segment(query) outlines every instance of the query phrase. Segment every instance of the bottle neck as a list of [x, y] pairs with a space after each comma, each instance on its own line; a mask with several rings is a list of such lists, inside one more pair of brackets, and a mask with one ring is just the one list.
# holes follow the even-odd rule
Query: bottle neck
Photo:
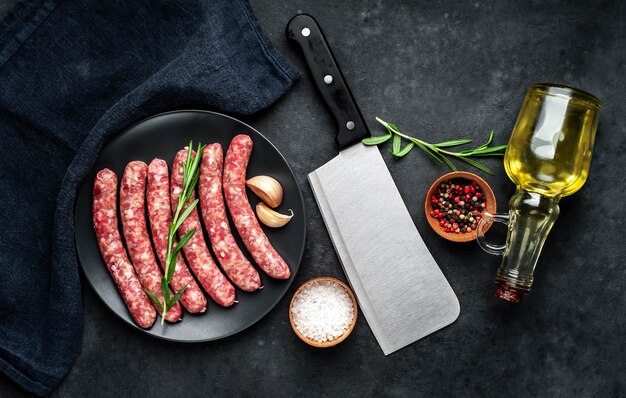
[[558, 203], [561, 196], [549, 197], [533, 192], [518, 189], [509, 202], [509, 229], [502, 263], [497, 272], [496, 283], [496, 295], [508, 301], [519, 302], [525, 293], [529, 292], [533, 281], [533, 274], [540, 254], [546, 239], [559, 213]]

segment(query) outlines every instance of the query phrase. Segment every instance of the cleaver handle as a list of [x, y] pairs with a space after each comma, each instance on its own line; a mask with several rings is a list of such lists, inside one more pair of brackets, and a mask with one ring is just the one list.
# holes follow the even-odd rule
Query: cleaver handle
[[293, 17], [287, 25], [287, 35], [289, 39], [298, 43], [302, 50], [313, 80], [327, 105], [338, 123], [338, 132], [336, 138], [340, 151], [366, 138], [371, 136], [360, 111], [319, 25], [313, 17], [307, 14], [300, 14]]

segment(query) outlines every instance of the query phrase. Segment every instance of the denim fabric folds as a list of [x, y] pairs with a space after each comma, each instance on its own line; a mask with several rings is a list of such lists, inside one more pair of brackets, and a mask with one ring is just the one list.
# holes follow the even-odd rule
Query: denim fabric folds
[[105, 143], [125, 128], [150, 115], [167, 110], [196, 107], [238, 114], [251, 114], [270, 105], [292, 85], [298, 74], [272, 46], [261, 30], [246, 0], [209, 0], [189, 2], [174, 2], [151, 0], [63, 2], [64, 0], [23, 2], [0, 24], [0, 193], [0, 220], [3, 230], [0, 240], [0, 370], [29, 391], [46, 396], [58, 385], [80, 353], [83, 320], [80, 283], [74, 244], [73, 213], [76, 190]]

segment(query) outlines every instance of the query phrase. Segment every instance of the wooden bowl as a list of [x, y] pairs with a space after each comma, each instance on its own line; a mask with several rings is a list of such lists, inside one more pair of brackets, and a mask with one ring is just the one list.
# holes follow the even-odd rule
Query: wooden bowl
[[[490, 186], [480, 177], [473, 173], [462, 171], [454, 171], [446, 174], [437, 179], [431, 186], [426, 195], [424, 207], [426, 217], [429, 224], [434, 231], [440, 236], [448, 240], [456, 242], [468, 242], [476, 239], [477, 235], [476, 230], [469, 233], [465, 233], [445, 232], [439, 224], [438, 220], [430, 215], [432, 210], [431, 203], [431, 198], [436, 192], [441, 183], [453, 179], [463, 179], [476, 181], [486, 199], [486, 206], [484, 210], [492, 214], [496, 214], [496, 201], [495, 196]], [[490, 225], [485, 228], [485, 232], [490, 226]]]
[[[289, 306], [289, 318], [290, 324], [294, 332], [301, 340], [310, 345], [319, 348], [326, 348], [334, 346], [342, 342], [350, 335], [356, 324], [358, 313], [358, 309], [356, 299], [353, 293], [349, 287], [338, 279], [330, 277], [318, 277], [308, 281], [299, 287], [293, 296]], [[310, 339], [299, 332], [294, 322], [292, 312], [292, 308], [295, 300], [303, 289], [311, 284], [322, 281], [323, 281], [334, 283], [343, 288], [347, 293], [352, 303], [354, 312], [352, 321], [347, 330], [339, 337], [333, 340], [322, 342]]]

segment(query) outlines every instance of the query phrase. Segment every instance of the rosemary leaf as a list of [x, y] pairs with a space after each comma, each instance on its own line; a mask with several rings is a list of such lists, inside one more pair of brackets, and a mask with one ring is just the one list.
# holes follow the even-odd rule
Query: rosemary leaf
[[481, 164], [482, 163], [477, 162], [472, 159], [466, 157], [460, 156], [458, 158], [479, 169], [491, 175], [494, 175], [493, 171], [488, 168], [488, 167]]
[[[470, 157], [500, 156], [504, 156], [507, 145], [490, 146], [494, 137], [494, 130], [491, 131], [487, 140], [483, 145], [473, 149], [467, 149], [457, 152], [450, 151], [445, 148], [468, 144], [473, 141], [470, 139], [453, 139], [433, 144], [425, 142], [415, 137], [402, 133], [396, 124], [386, 122], [378, 117], [375, 119], [387, 129], [388, 134], [364, 139], [362, 143], [366, 145], [381, 145], [393, 137], [391, 154], [395, 157], [399, 158], [405, 156], [416, 146], [439, 162], [445, 164], [453, 170], [457, 170], [456, 166], [451, 162], [450, 158], [457, 158], [480, 170], [493, 175], [493, 171], [475, 160]], [[402, 147], [402, 139], [410, 141], [403, 149]]]
[[507, 145], [500, 145], [500, 146], [484, 148], [479, 150], [478, 149], [461, 151], [461, 152], [457, 153], [462, 156], [499, 156], [504, 155]]
[[[201, 154], [203, 147], [200, 143], [196, 151], [196, 155], [193, 159], [188, 171], [188, 176], [192, 178], [196, 178], [198, 174], [195, 172], [198, 170], [201, 157]], [[188, 152], [188, 153], [192, 153], [191, 152], [192, 147], [191, 146]], [[189, 185], [192, 186], [196, 186], [193, 183]]]
[[459, 139], [455, 140], [451, 140], [438, 143], [432, 145], [439, 148], [456, 146], [466, 144], [472, 142], [472, 140], [470, 139]]
[[388, 130], [395, 131], [399, 131], [399, 128], [397, 124], [389, 123], [388, 124]]
[[[174, 262], [170, 268], [169, 268], [167, 273], [164, 277], [169, 285], [170, 281], [171, 282], [173, 275], [175, 271], [175, 266], [176, 260], [175, 262], [176, 257], [172, 257], [174, 258]], [[174, 304], [175, 302], [176, 301], [171, 301], [170, 306]]]
[[187, 158], [183, 165], [183, 185], [186, 186], [188, 181], [186, 179], [189, 175], [189, 167], [191, 166], [192, 162], [192, 148], [193, 150], [192, 142], [190, 141], [187, 152]]
[[170, 292], [168, 284], [167, 278], [162, 278], [161, 281], [162, 292], [164, 297], [165, 301], [167, 307], [171, 307], [167, 305], [170, 301]]
[[168, 283], [171, 282], [171, 276], [169, 275], [173, 275], [175, 269], [177, 257], [178, 257], [178, 252], [175, 256], [173, 253], [169, 255], [168, 262], [168, 268], [166, 268], [166, 272], [164, 274], [164, 278], [168, 279]]
[[187, 289], [188, 285], [186, 285], [180, 289], [179, 290], [171, 299], [172, 303], [176, 303], [184, 292]]
[[493, 139], [494, 135], [494, 131], [492, 130], [490, 133], [488, 140], [482, 147], [486, 147], [490, 145]]
[[453, 171], [457, 171], [458, 170], [457, 168], [446, 156], [442, 155], [441, 156], [443, 160]]
[[507, 146], [508, 145], [498, 145], [500, 146], [486, 147], [482, 149], [478, 152], [476, 153], [483, 155], [495, 153], [497, 152], [502, 154], [503, 156]]
[[415, 140], [411, 142], [414, 142], [421, 149], [432, 157], [436, 160], [441, 163], [445, 163], [444, 162], [442, 158], [438, 153], [433, 151], [428, 148], [418, 140]]
[[195, 208], [199, 201], [199, 199], [195, 199], [195, 200], [191, 202], [179, 217], [175, 224], [175, 230], [178, 230], [182, 224], [184, 222], [191, 212], [195, 210]]
[[398, 135], [394, 135], [393, 141], [392, 144], [392, 154], [397, 153], [400, 151], [402, 142], [402, 137]]
[[[191, 181], [189, 185], [194, 187], [196, 186], [199, 179], [199, 173], [195, 172], [195, 175], [193, 176]], [[188, 201], [191, 196], [193, 193], [194, 192], [193, 189], [188, 192]]]
[[158, 308], [159, 308], [160, 311], [163, 312], [163, 308], [162, 304], [159, 300], [157, 296], [153, 293], [147, 290], [148, 289], [143, 289], [144, 291]]
[[178, 254], [184, 245], [188, 242], [195, 232], [195, 228], [190, 230], [186, 233], [183, 236], [179, 241], [177, 245], [173, 251], [172, 254], [173, 257], [177, 257]]
[[364, 139], [362, 142], [363, 144], [368, 145], [377, 145], [385, 142], [391, 138], [393, 136], [390, 134], [386, 135], [374, 136]]
[[392, 152], [392, 155], [397, 158], [400, 158], [404, 156], [410, 152], [413, 148], [415, 144], [414, 142], [410, 141], [406, 146], [399, 151], [395, 153]]

